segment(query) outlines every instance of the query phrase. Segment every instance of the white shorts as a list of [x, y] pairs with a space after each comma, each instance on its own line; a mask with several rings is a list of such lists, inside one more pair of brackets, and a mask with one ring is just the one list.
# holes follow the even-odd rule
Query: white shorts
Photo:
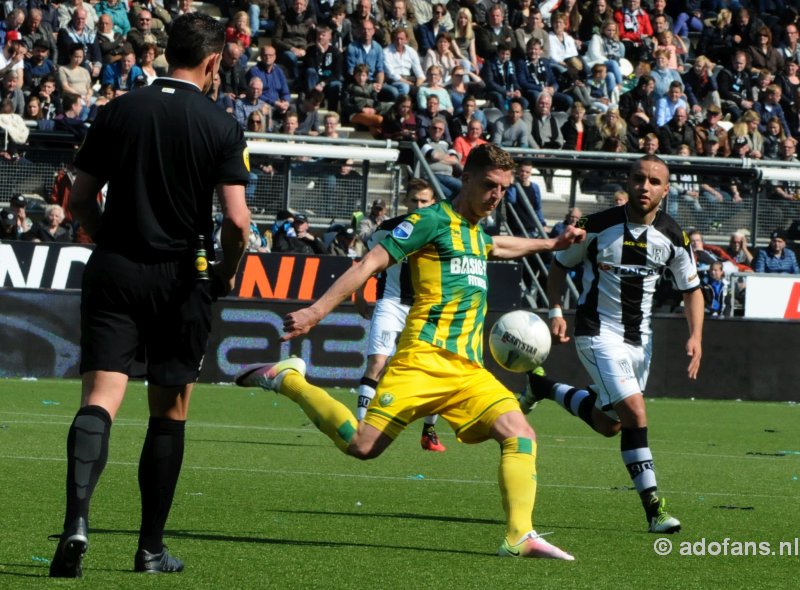
[[598, 394], [596, 406], [606, 412], [610, 411], [616, 403], [632, 395], [643, 393], [647, 382], [652, 351], [652, 338], [646, 335], [642, 335], [642, 346], [635, 346], [624, 342], [623, 337], [615, 334], [605, 334], [598, 336], [576, 336], [576, 346], [580, 360], [593, 381], [592, 389]]
[[394, 354], [399, 335], [405, 326], [410, 307], [401, 303], [395, 299], [384, 298], [377, 301], [374, 309], [371, 321], [367, 354], [369, 356], [377, 354], [389, 357]]

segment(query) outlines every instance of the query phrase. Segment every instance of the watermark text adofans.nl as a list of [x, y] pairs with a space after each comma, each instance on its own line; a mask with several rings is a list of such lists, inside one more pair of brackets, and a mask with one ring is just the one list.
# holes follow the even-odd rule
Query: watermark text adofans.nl
[[744, 541], [736, 540], [726, 537], [721, 540], [717, 540], [702, 538], [696, 541], [679, 541], [660, 536], [653, 543], [653, 551], [660, 556], [674, 555], [685, 556], [762, 557], [800, 557], [800, 538], [795, 538], [790, 540], [773, 542], [765, 541]]

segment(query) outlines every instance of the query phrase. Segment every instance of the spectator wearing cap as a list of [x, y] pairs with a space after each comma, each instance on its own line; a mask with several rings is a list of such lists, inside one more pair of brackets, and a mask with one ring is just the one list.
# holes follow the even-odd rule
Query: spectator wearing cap
[[126, 44], [122, 54], [121, 59], [113, 63], [106, 64], [103, 68], [101, 74], [101, 84], [111, 84], [117, 97], [135, 88], [135, 81], [140, 77], [144, 77], [144, 73], [140, 67], [136, 64], [136, 55], [131, 45]]
[[339, 228], [334, 238], [331, 242], [327, 249], [327, 253], [331, 255], [344, 256], [352, 258], [361, 258], [366, 253], [366, 249], [363, 243], [359, 239], [355, 231], [352, 227], [347, 226]]
[[293, 232], [281, 231], [276, 234], [273, 241], [272, 248], [273, 252], [293, 253], [302, 254], [325, 254], [325, 247], [323, 242], [309, 231], [309, 222], [307, 216], [300, 214], [296, 214], [293, 219], [292, 224]]
[[709, 135], [713, 135], [719, 145], [718, 147], [719, 155], [726, 157], [732, 152], [728, 132], [718, 124], [722, 119], [722, 113], [721, 108], [717, 105], [712, 104], [707, 109], [706, 116], [704, 120], [695, 126], [694, 139], [694, 143], [695, 151], [698, 156], [703, 156], [707, 155], [706, 148], [706, 141]]
[[15, 215], [16, 219], [17, 232], [20, 235], [28, 231], [32, 228], [32, 221], [27, 217], [26, 210], [27, 200], [22, 194], [15, 194], [10, 198], [9, 210]]
[[381, 199], [376, 199], [371, 206], [369, 214], [360, 219], [358, 227], [358, 237], [363, 243], [367, 243], [369, 239], [379, 226], [386, 218], [386, 203]]
[[56, 71], [56, 67], [53, 61], [49, 58], [50, 50], [50, 44], [44, 40], [40, 39], [35, 41], [32, 48], [30, 57], [25, 59], [23, 69], [23, 91], [29, 94], [34, 93], [45, 76], [50, 75], [55, 75]]
[[5, 209], [0, 210], [0, 240], [5, 241], [14, 241], [19, 240], [21, 235], [18, 231], [16, 221], [16, 216], [13, 211], [3, 208]]
[[754, 266], [754, 271], [758, 273], [777, 273], [800, 274], [800, 270], [795, 253], [790, 249], [786, 249], [786, 233], [782, 230], [776, 230], [771, 233], [768, 247], [759, 250]]

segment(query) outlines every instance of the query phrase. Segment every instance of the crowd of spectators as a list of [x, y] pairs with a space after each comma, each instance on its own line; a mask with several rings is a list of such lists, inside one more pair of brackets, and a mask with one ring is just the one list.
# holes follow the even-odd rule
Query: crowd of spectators
[[[489, 140], [504, 146], [798, 161], [795, 148], [800, 137], [800, 21], [795, 4], [781, 0], [504, 0], [214, 0], [227, 23], [226, 42], [209, 97], [250, 132], [337, 136], [337, 126], [344, 123], [367, 131], [375, 137], [417, 142], [446, 194], [460, 190], [460, 170], [471, 148]], [[80, 138], [100, 108], [120, 95], [149, 84], [168, 67], [164, 54], [173, 18], [198, 9], [192, 0], [28, 0], [0, 5], [0, 112], [17, 114], [42, 130], [62, 130]], [[685, 174], [672, 179], [671, 212], [685, 210], [709, 218], [711, 230], [735, 208], [747, 206], [737, 180]], [[799, 218], [800, 182], [772, 182], [768, 195], [790, 220]], [[321, 245], [307, 241], [297, 216], [281, 247], [289, 243], [318, 251]], [[250, 196], [261, 177], [274, 173], [274, 162], [255, 160]], [[530, 186], [529, 166], [523, 166], [520, 179], [529, 198], [542, 199]], [[546, 189], [552, 190], [551, 177], [542, 169]], [[531, 220], [526, 211], [523, 231]]]

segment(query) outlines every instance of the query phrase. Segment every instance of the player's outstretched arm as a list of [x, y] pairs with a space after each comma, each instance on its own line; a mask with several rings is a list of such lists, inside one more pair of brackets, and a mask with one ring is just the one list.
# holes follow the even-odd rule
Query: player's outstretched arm
[[574, 227], [569, 227], [565, 232], [555, 238], [544, 239], [526, 238], [511, 236], [497, 236], [493, 238], [493, 247], [491, 253], [491, 258], [504, 259], [516, 259], [536, 253], [567, 249], [571, 244], [581, 242], [585, 237], [585, 231]]
[[349, 297], [373, 275], [390, 266], [393, 262], [386, 249], [379, 245], [371, 250], [335, 281], [319, 300], [310, 306], [287, 314], [284, 319], [284, 334], [281, 340], [285, 341], [307, 333], [343, 301]]
[[547, 291], [549, 306], [551, 311], [550, 315], [554, 316], [550, 318], [550, 326], [554, 344], [560, 344], [569, 342], [570, 338], [567, 334], [567, 326], [566, 319], [560, 315], [556, 316], [561, 311], [561, 303], [566, 287], [566, 280], [567, 272], [563, 267], [552, 261], [548, 274]]
[[699, 371], [702, 354], [702, 332], [704, 317], [704, 301], [701, 289], [697, 289], [683, 295], [685, 314], [687, 319], [689, 330], [689, 337], [686, 344], [686, 348], [687, 354], [690, 358], [688, 369], [688, 377], [691, 379], [696, 379]]

